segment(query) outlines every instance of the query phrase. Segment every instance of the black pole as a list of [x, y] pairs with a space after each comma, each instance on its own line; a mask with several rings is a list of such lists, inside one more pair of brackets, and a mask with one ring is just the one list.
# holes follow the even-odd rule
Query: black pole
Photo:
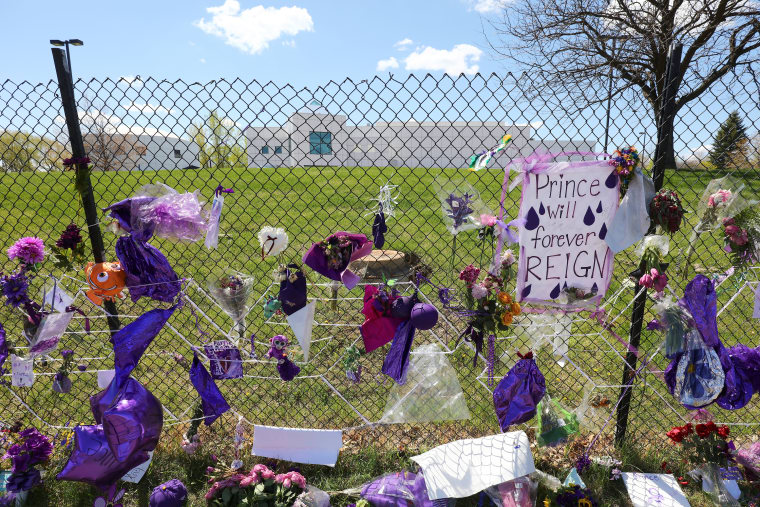
[[[672, 136], [675, 108], [675, 102], [680, 65], [682, 44], [677, 44], [671, 47], [666, 67], [666, 81], [663, 93], [663, 98], [657, 137], [657, 144], [653, 169], [653, 179], [656, 191], [660, 190], [663, 184], [666, 162], [663, 150], [668, 135]], [[619, 446], [624, 442], [627, 428], [629, 411], [637, 359], [637, 354], [629, 350], [626, 354], [617, 413], [615, 444]], [[634, 289], [636, 295], [634, 300], [631, 320], [630, 337], [630, 344], [636, 351], [639, 347], [647, 296], [647, 289], [636, 282]], [[643, 258], [636, 273], [643, 273], [646, 267]], [[649, 225], [651, 233], [653, 225]]]
[[[612, 62], [610, 62], [610, 66], [608, 74], [608, 95], [606, 117], [605, 135], [604, 146], [604, 153], [607, 153], [608, 147], [609, 137], [609, 133], [611, 110], [611, 99], [613, 84], [613, 71]], [[616, 44], [616, 40], [614, 37], [612, 40], [612, 47], [613, 59], [615, 52]]]
[[[69, 135], [72, 157], [81, 160], [86, 156], [74, 95], [73, 81], [68, 62], [66, 51], [59, 48], [51, 48], [64, 112]], [[84, 181], [85, 185], [80, 191], [88, 229], [94, 259], [96, 263], [106, 262], [105, 250], [101, 231], [99, 225], [97, 209], [89, 174]], [[116, 306], [112, 301], [104, 301], [104, 308], [108, 314], [107, 321], [112, 334], [120, 329]], [[87, 163], [76, 163], [75, 168], [77, 173], [87, 170]]]

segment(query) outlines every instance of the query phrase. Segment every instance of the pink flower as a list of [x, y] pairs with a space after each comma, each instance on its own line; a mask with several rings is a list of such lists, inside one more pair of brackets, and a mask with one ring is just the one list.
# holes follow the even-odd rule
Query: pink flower
[[645, 287], [650, 288], [653, 286], [653, 279], [652, 275], [647, 273], [639, 278], [639, 284]]
[[283, 487], [288, 488], [290, 488], [292, 484], [292, 483], [291, 479], [287, 478], [285, 479], [284, 479], [282, 483]]
[[283, 482], [287, 477], [287, 475], [285, 474], [277, 474], [275, 477], [275, 482], [279, 483], [283, 483]]
[[254, 473], [258, 474], [262, 473], [268, 469], [265, 465], [261, 464], [256, 464], [251, 471], [252, 475]]
[[260, 481], [259, 480], [258, 476], [254, 474], [255, 475], [250, 475], [243, 478], [240, 482], [240, 486], [243, 487], [248, 487], [252, 485], [256, 484]]
[[480, 217], [480, 222], [482, 226], [492, 227], [496, 225], [497, 221], [496, 217], [492, 215], [488, 214], [481, 214]]
[[480, 284], [475, 284], [477, 285], [473, 285], [471, 291], [472, 291], [472, 295], [474, 299], [482, 299], [482, 298], [487, 296], [488, 294], [488, 289], [482, 285]]
[[727, 217], [729, 218], [724, 218], [722, 224], [725, 226], [734, 225], [735, 223], [734, 219], [731, 217]]
[[306, 487], [306, 480], [303, 475], [297, 472], [290, 472], [289, 474], [291, 479], [293, 483], [300, 487], [301, 489], [305, 489]]
[[656, 276], [653, 281], [653, 285], [654, 289], [658, 292], [662, 292], [668, 283], [668, 279], [666, 274], [663, 273]]
[[732, 195], [731, 191], [727, 190], [721, 189], [709, 196], [708, 201], [708, 206], [713, 207], [713, 208], [721, 204], [728, 202]]
[[219, 483], [215, 482], [209, 490], [204, 496], [206, 500], [212, 499], [216, 493], [219, 489]]
[[748, 239], [748, 235], [746, 230], [736, 225], [727, 225], [724, 231], [727, 236], [731, 242], [738, 246], [741, 246], [747, 243]]
[[275, 473], [267, 468], [263, 471], [261, 473], [261, 477], [266, 480], [275, 478]]
[[462, 280], [469, 286], [471, 286], [477, 280], [480, 273], [480, 269], [475, 267], [471, 263], [461, 271], [459, 277]]
[[44, 261], [44, 244], [42, 240], [36, 237], [23, 237], [17, 241], [9, 248], [7, 252], [10, 260], [17, 258], [25, 264], [32, 265]]

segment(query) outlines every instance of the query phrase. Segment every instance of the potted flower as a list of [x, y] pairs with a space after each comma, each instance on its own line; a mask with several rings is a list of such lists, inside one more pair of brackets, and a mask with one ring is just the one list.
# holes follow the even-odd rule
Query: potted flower
[[262, 464], [257, 464], [247, 473], [243, 473], [238, 469], [234, 469], [218, 462], [215, 467], [208, 467], [209, 482], [212, 486], [205, 495], [208, 505], [218, 507], [226, 506], [253, 505], [264, 507], [291, 507], [306, 489], [306, 480], [300, 473], [293, 471], [283, 474], [276, 474], [266, 466]]
[[53, 445], [46, 436], [41, 434], [36, 428], [31, 427], [19, 432], [17, 435], [12, 434], [10, 438], [13, 443], [8, 448], [2, 459], [11, 461], [11, 474], [6, 483], [6, 488], [8, 492], [16, 496], [16, 505], [23, 505], [29, 490], [38, 485], [42, 482], [41, 474], [36, 465], [47, 462], [53, 450]]

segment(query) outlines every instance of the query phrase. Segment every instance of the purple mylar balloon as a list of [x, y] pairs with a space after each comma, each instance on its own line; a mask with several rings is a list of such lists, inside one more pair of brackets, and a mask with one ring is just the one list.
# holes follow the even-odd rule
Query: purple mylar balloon
[[105, 390], [90, 398], [90, 402], [95, 421], [103, 426], [108, 444], [115, 458], [119, 461], [127, 460], [133, 453], [140, 450], [149, 451], [155, 448], [159, 439], [163, 422], [163, 414], [161, 402], [146, 388], [135, 379], [129, 378], [119, 387], [115, 377]]
[[219, 417], [230, 408], [216, 384], [211, 376], [200, 361], [196, 353], [190, 369], [190, 380], [200, 396], [204, 415], [204, 421], [205, 425], [209, 426]]
[[142, 355], [176, 309], [176, 305], [168, 309], [154, 309], [145, 313], [113, 335], [115, 376], [117, 386], [128, 378], [131, 372], [137, 365]]
[[537, 411], [537, 405], [543, 397], [546, 390], [544, 377], [530, 354], [524, 358], [519, 360], [515, 365], [499, 383], [493, 393], [494, 406], [502, 431], [507, 432], [510, 426], [526, 422], [535, 416]]
[[85, 482], [104, 490], [117, 481], [126, 473], [136, 466], [148, 460], [150, 455], [145, 451], [140, 451], [133, 454], [126, 461], [118, 461], [110, 450], [103, 427], [99, 425], [82, 425], [74, 427], [74, 445], [69, 460], [61, 472], [55, 477], [59, 480], [76, 481]]

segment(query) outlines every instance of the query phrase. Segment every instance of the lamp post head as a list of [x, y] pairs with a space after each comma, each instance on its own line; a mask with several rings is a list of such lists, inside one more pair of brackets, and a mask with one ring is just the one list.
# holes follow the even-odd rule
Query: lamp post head
[[71, 39], [68, 41], [71, 45], [76, 46], [81, 46], [83, 45], [83, 41], [79, 39]]
[[61, 47], [65, 45], [65, 42], [61, 40], [49, 40], [50, 44], [57, 47]]

